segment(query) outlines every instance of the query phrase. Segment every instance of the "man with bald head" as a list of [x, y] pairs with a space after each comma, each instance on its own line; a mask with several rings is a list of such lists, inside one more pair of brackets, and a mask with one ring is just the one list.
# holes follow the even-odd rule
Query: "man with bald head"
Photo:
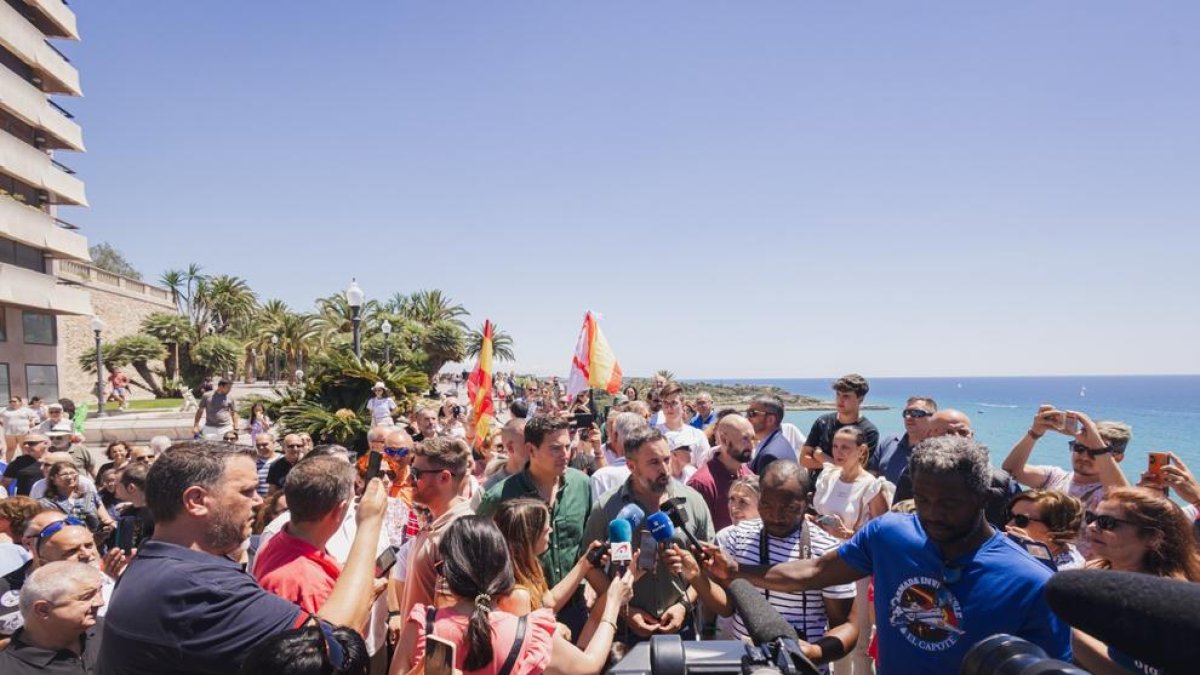
[[716, 430], [719, 446], [712, 451], [712, 457], [699, 468], [687, 484], [701, 495], [707, 504], [712, 517], [714, 529], [719, 531], [732, 524], [728, 502], [730, 486], [736, 479], [753, 474], [748, 466], [755, 447], [755, 431], [749, 420], [738, 414], [730, 414], [719, 421]]
[[283, 456], [272, 463], [267, 473], [268, 497], [283, 489], [286, 477], [291, 470], [303, 457], [305, 448], [304, 442], [298, 434], [287, 434], [283, 440]]
[[505, 459], [488, 474], [479, 493], [480, 495], [485, 491], [509, 476], [519, 473], [524, 467], [529, 458], [524, 442], [524, 429], [527, 421], [523, 418], [513, 417], [506, 422], [501, 431], [501, 439], [505, 455]]
[[970, 438], [974, 436], [970, 418], [963, 412], [953, 409], [945, 409], [937, 412], [930, 418], [929, 437], [937, 437], [951, 435]]

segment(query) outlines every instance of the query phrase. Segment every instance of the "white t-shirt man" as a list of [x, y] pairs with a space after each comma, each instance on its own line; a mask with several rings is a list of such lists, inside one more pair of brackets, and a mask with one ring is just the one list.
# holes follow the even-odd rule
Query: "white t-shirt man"
[[712, 450], [706, 435], [701, 431], [684, 422], [680, 429], [671, 431], [664, 422], [654, 427], [665, 436], [669, 447], [674, 448], [686, 445], [692, 448], [692, 456], [691, 467], [698, 468], [704, 465], [711, 457]]

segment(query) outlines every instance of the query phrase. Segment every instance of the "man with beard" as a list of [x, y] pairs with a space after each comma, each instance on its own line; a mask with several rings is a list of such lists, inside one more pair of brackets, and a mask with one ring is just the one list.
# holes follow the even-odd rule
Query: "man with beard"
[[705, 500], [711, 514], [714, 531], [719, 531], [732, 524], [728, 501], [730, 485], [739, 478], [754, 474], [746, 464], [751, 460], [755, 445], [755, 433], [751, 423], [739, 414], [726, 415], [718, 424], [717, 431], [719, 447], [714, 450], [712, 458], [700, 467], [687, 484]]
[[874, 576], [879, 672], [883, 675], [899, 673], [958, 673], [966, 652], [976, 643], [996, 633], [1009, 633], [1038, 645], [1053, 658], [1070, 660], [1070, 628], [1052, 613], [1042, 591], [1052, 572], [987, 522], [983, 514], [991, 475], [986, 450], [970, 437], [950, 435], [923, 440], [910, 458], [917, 514], [890, 513], [868, 522], [848, 543], [816, 560], [801, 560], [769, 566], [746, 566], [714, 549], [708, 572], [718, 580], [740, 577], [769, 590], [792, 592], [848, 583], [867, 576]]
[[[249, 538], [254, 510], [261, 504], [253, 451], [220, 442], [195, 441], [175, 444], [154, 463], [147, 477], [146, 496], [156, 524], [155, 534], [133, 558], [113, 596], [106, 620], [98, 670], [100, 674], [226, 673], [238, 670], [250, 650], [275, 634], [310, 623], [315, 618], [297, 606], [260, 588], [237, 562]], [[367, 487], [356, 512], [358, 527], [348, 560], [316, 619], [334, 625], [363, 626], [372, 600], [374, 561], [386, 499], [381, 483], [374, 479]]]
[[[606, 540], [609, 524], [627, 504], [636, 504], [648, 515], [655, 513], [670, 500], [686, 515], [687, 525], [696, 538], [707, 541], [714, 537], [711, 516], [702, 496], [691, 488], [670, 479], [670, 452], [667, 440], [660, 431], [647, 427], [634, 430], [622, 439], [631, 476], [620, 487], [608, 493], [592, 512], [584, 532], [584, 541]], [[696, 598], [695, 590], [682, 591], [688, 585], [677, 572], [678, 566], [669, 565], [666, 555], [656, 555], [655, 569], [640, 577], [635, 583], [624, 626], [618, 630], [616, 639], [628, 644], [646, 640], [657, 634], [678, 634], [684, 639], [695, 639], [695, 632], [689, 612]], [[656, 546], [653, 540], [640, 535], [647, 529], [644, 522], [634, 534], [634, 546]], [[688, 540], [677, 527], [671, 542], [686, 546]], [[589, 582], [604, 584], [589, 577]]]

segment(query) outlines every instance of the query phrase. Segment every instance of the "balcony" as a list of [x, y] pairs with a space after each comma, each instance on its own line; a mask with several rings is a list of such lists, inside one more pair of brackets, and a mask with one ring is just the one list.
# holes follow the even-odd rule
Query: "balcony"
[[56, 275], [64, 281], [76, 283], [92, 288], [118, 293], [161, 305], [166, 310], [175, 310], [176, 306], [171, 291], [144, 282], [100, 269], [88, 264], [70, 260], [55, 260], [53, 267]]
[[58, 226], [50, 214], [19, 202], [9, 197], [0, 196], [0, 236], [7, 238], [44, 251], [53, 257], [89, 261], [90, 257], [86, 238], [76, 232]]
[[65, 57], [47, 42], [43, 33], [7, 2], [0, 2], [0, 44], [34, 69], [36, 77], [40, 78], [42, 91], [78, 96], [82, 95], [78, 71], [69, 62]]
[[10, 304], [49, 312], [54, 314], [87, 315], [93, 314], [90, 297], [87, 290], [61, 283], [52, 275], [40, 273], [12, 265], [0, 263], [0, 304]]
[[30, 20], [44, 35], [79, 41], [76, 17], [63, 0], [24, 0], [28, 7]]
[[[47, 191], [55, 197], [50, 201], [56, 204], [79, 206], [88, 206], [83, 182], [58, 167], [52, 158], [44, 152], [25, 143], [6, 133], [0, 132], [0, 172], [4, 172], [33, 187]], [[4, 3], [0, 2], [0, 7], [8, 7]]]
[[15, 117], [44, 133], [38, 134], [46, 137], [45, 147], [78, 151], [84, 150], [81, 128], [59, 107], [50, 100], [45, 92], [40, 90], [8, 68], [0, 67], [0, 107]]

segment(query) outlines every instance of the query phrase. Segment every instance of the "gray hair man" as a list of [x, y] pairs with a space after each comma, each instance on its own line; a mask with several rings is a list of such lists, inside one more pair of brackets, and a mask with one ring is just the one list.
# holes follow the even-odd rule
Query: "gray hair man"
[[630, 476], [623, 439], [628, 438], [634, 431], [648, 426], [643, 416], [633, 412], [621, 412], [615, 416], [609, 441], [609, 448], [612, 452], [613, 458], [608, 465], [597, 470], [590, 478], [592, 492], [594, 502], [599, 503], [602, 497], [625, 482]]
[[89, 673], [95, 670], [101, 637], [96, 629], [99, 611], [105, 602], [101, 590], [102, 579], [99, 571], [88, 565], [76, 562], [54, 562], [36, 569], [26, 580], [19, 595], [19, 606], [24, 626], [15, 633], [9, 646], [0, 653], [0, 672], [13, 675], [38, 672]]

